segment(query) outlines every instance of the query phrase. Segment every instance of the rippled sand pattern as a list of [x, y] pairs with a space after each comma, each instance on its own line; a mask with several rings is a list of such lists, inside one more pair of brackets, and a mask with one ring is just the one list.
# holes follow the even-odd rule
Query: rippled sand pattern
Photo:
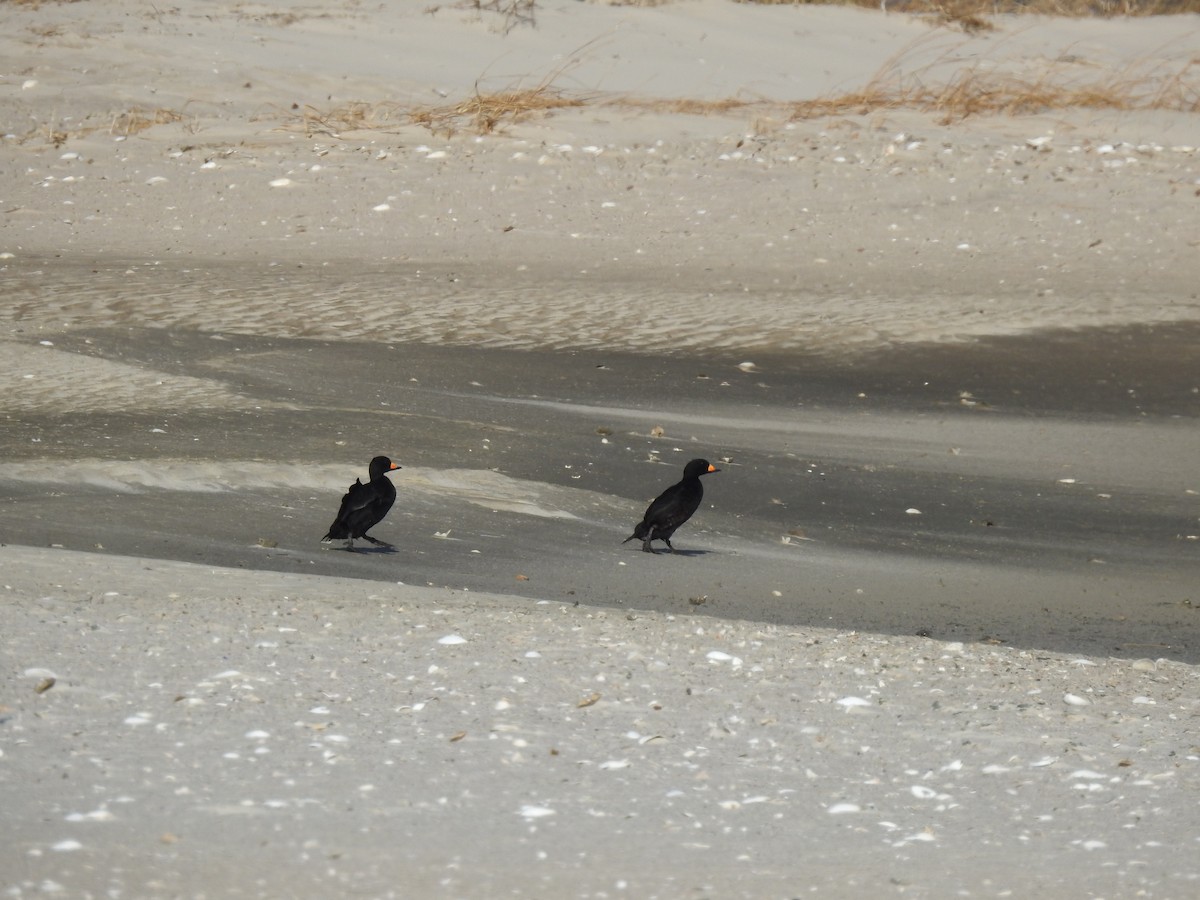
[[949, 293], [912, 302], [866, 291], [851, 297], [729, 287], [709, 288], [693, 278], [664, 278], [655, 283], [559, 273], [551, 276], [473, 272], [470, 277], [406, 265], [390, 270], [342, 265], [334, 267], [235, 266], [193, 269], [140, 266], [127, 269], [28, 271], [10, 276], [1, 324], [44, 321], [47, 298], [54, 297], [55, 323], [65, 329], [117, 326], [183, 328], [277, 337], [441, 343], [530, 349], [602, 348], [649, 353], [721, 351], [736, 352], [801, 350], [817, 354], [870, 349], [891, 342], [964, 339], [975, 335], [1013, 333], [1032, 328], [1117, 325], [1133, 322], [1187, 320], [1200, 316], [1196, 302], [1089, 296], [1086, 301], [1025, 295], [991, 298]]

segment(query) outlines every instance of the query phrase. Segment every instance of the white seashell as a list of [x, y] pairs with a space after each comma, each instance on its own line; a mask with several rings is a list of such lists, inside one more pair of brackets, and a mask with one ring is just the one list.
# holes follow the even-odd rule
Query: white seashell
[[247, 739], [256, 740], [266, 739], [270, 737], [270, 733], [264, 730], [259, 729], [257, 730], [251, 730], [244, 735]]
[[706, 654], [707, 658], [712, 661], [719, 662], [731, 661], [737, 658], [722, 651], [714, 650]]
[[905, 510], [906, 514], [913, 515], [922, 515], [922, 511], [914, 507], [910, 507]]
[[280, 177], [269, 182], [269, 186], [278, 188], [279, 187], [285, 187], [292, 184], [291, 179], [284, 177]]
[[737, 365], [739, 369], [744, 372], [749, 372], [756, 371], [757, 367], [755, 363], [749, 361], [745, 361]]
[[1098, 780], [1106, 778], [1104, 774], [1091, 770], [1081, 769], [1071, 773], [1068, 777], [1072, 778]]
[[917, 785], [913, 785], [910, 789], [913, 796], [919, 799], [932, 799], [938, 797], [938, 792], [925, 786]]
[[1001, 774], [1006, 773], [1011, 770], [1008, 767], [997, 764], [992, 764], [987, 766], [986, 766], [981, 770], [983, 774]]
[[837, 704], [847, 708], [860, 707], [868, 707], [872, 705], [870, 701], [856, 696], [847, 696], [836, 701]]
[[1071, 478], [1061, 478], [1057, 479], [1057, 483], [1064, 484], [1075, 484], [1077, 479]]
[[446, 646], [465, 644], [468, 640], [457, 634], [450, 634], [439, 639], [438, 643]]
[[439, 150], [428, 153], [426, 157], [428, 159], [442, 159], [447, 157], [447, 152], [443, 150]]
[[1105, 842], [1098, 840], [1090, 840], [1081, 842], [1080, 846], [1084, 849], [1089, 851], [1107, 848], [1107, 845]]
[[1052, 136], [1040, 136], [1038, 137], [1026, 140], [1026, 144], [1032, 148], [1037, 149], [1052, 141]]
[[1132, 699], [1132, 703], [1142, 705], [1156, 705], [1156, 701], [1151, 698], [1144, 696], [1137, 696]]
[[626, 759], [620, 760], [610, 760], [600, 763], [598, 768], [604, 770], [622, 769], [630, 766], [630, 761]]
[[382, 203], [377, 205], [372, 208], [374, 212], [380, 212], [387, 211], [391, 209], [390, 204]]
[[115, 818], [112, 813], [104, 809], [100, 809], [87, 813], [71, 813], [65, 817], [66, 821], [71, 822], [79, 822], [94, 821], [98, 822], [111, 821]]
[[1080, 696], [1070, 693], [1066, 693], [1063, 697], [1064, 702], [1073, 706], [1084, 706], [1091, 705], [1091, 701]]
[[1030, 767], [1044, 767], [1052, 765], [1058, 761], [1056, 757], [1044, 757], [1031, 763], [1030, 762]]
[[200, 167], [202, 169], [216, 169], [216, 162], [210, 160], [203, 163]]
[[827, 813], [835, 815], [861, 812], [861, 807], [853, 803], [838, 803], [827, 808]]
[[37, 87], [38, 83], [37, 79], [28, 79], [22, 83], [22, 90], [29, 90]]
[[545, 807], [527, 804], [522, 806], [519, 811], [520, 815], [528, 819], [535, 819], [555, 815], [556, 811], [552, 809]]
[[163, 183], [167, 181], [168, 179], [162, 176], [154, 176], [148, 179], [144, 182], [148, 185], [153, 185]]
[[68, 839], [56, 843], [51, 846], [51, 849], [58, 852], [67, 852], [82, 849], [83, 845], [78, 840]]

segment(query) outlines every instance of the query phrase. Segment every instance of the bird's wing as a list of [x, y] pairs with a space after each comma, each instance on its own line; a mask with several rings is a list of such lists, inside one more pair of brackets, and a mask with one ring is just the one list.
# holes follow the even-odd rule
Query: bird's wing
[[350, 487], [342, 499], [338, 517], [341, 518], [350, 513], [363, 508], [371, 504], [375, 498], [376, 493], [371, 483], [363, 484], [360, 480], [356, 480], [355, 484]]
[[675, 484], [668, 488], [653, 501], [647, 509], [644, 518], [648, 522], [655, 518], [665, 516], [678, 504], [682, 488], [682, 484]]

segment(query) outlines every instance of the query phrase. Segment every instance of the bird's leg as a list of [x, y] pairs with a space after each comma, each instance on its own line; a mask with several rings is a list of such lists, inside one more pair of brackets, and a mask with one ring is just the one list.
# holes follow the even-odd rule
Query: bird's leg
[[643, 540], [642, 550], [647, 553], [656, 554], [657, 552], [652, 548], [651, 543], [652, 538], [648, 538]]
[[677, 552], [671, 543], [670, 538], [661, 538], [666, 544], [668, 548], [669, 552], [673, 554]]
[[354, 537], [347, 538], [347, 543], [345, 549], [350, 552], [356, 552], [354, 545]]
[[394, 545], [375, 538], [369, 535], [362, 535], [363, 539], [370, 541], [374, 545], [391, 549], [395, 549]]

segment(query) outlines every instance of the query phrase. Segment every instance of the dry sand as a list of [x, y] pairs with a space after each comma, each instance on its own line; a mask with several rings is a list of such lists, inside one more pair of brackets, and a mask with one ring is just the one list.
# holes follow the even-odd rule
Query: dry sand
[[[530, 25], [450, 5], [208, 4], [165, 8], [122, 3], [0, 4], [0, 273], [0, 542], [0, 784], [0, 887], [6, 897], [577, 897], [1008, 896], [1188, 898], [1198, 891], [1200, 485], [1195, 468], [1200, 390], [1200, 119], [1194, 111], [1073, 109], [961, 120], [894, 108], [789, 122], [787, 103], [848, 94], [872, 81], [938, 83], [970, 70], [1076, 85], [1111, 77], [1190, 89], [1200, 19], [998, 20], [997, 31], [967, 37], [909, 16], [840, 9], [760, 7], [708, 0], [641, 7], [544, 0]], [[345, 487], [379, 451], [397, 458], [400, 502], [378, 532], [398, 552], [349, 554], [316, 545]], [[701, 512], [675, 538], [684, 555], [651, 557], [621, 543], [642, 507], [694, 455], [720, 460]], [[480, 92], [543, 85], [585, 103], [476, 134], [461, 116], [434, 133], [405, 119], [405, 110], [451, 106]], [[755, 102], [708, 115], [681, 115], [667, 100]]]

